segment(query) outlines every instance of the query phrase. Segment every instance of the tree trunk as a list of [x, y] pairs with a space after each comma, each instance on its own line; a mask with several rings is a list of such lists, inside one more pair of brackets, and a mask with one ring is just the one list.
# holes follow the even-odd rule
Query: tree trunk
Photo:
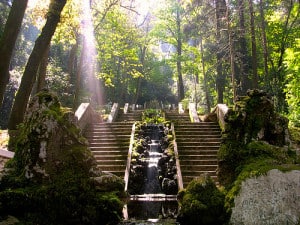
[[252, 72], [253, 80], [252, 84], [253, 88], [258, 88], [258, 81], [257, 64], [257, 54], [256, 37], [255, 30], [254, 15], [253, 4], [252, 0], [249, 0], [249, 7], [250, 19], [251, 35], [252, 61]]
[[182, 62], [181, 64], [182, 58], [182, 36], [181, 25], [181, 21], [179, 9], [177, 9], [176, 19], [177, 29], [177, 57], [176, 62], [177, 68], [178, 82], [177, 80], [178, 90], [178, 102], [179, 102], [183, 99], [185, 94], [184, 91], [184, 87], [182, 75]]
[[[140, 59], [139, 59], [142, 66], [142, 71], [140, 71], [143, 75], [145, 72], [145, 65], [144, 67], [146, 53], [147, 47], [145, 46], [141, 47], [140, 48], [140, 52], [141, 54]], [[142, 78], [143, 77], [138, 77], [137, 82], [135, 97], [134, 96], [133, 104], [137, 104], [138, 99], [140, 95], [141, 90]]]
[[238, 0], [239, 21], [239, 31], [240, 29], [239, 36], [239, 41], [238, 39], [239, 45], [240, 61], [241, 61], [239, 69], [239, 73], [240, 87], [239, 94], [241, 95], [245, 95], [247, 91], [250, 87], [250, 83], [248, 74], [249, 68], [250, 70], [249, 64], [249, 60], [247, 46], [246, 35], [245, 30], [246, 32], [245, 19], [245, 15], [244, 13], [245, 9], [245, 5], [244, 0]]
[[2, 37], [0, 41], [0, 109], [1, 107], [6, 87], [9, 81], [10, 76], [9, 73], [9, 67], [16, 40], [18, 36], [21, 26], [25, 11], [27, 6], [28, 0], [14, 0], [7, 20]]
[[44, 87], [45, 89], [46, 79], [46, 74], [48, 62], [48, 58], [50, 49], [50, 44], [49, 44], [45, 52], [42, 57], [38, 70], [38, 78], [36, 83], [37, 83], [36, 89], [36, 93], [40, 92]]
[[73, 108], [74, 112], [78, 107], [80, 102], [80, 94], [82, 79], [83, 68], [84, 60], [84, 52], [82, 48], [80, 55], [79, 64], [76, 71], [75, 88], [74, 98], [73, 103]]
[[230, 10], [228, 5], [226, 15], [227, 24], [227, 26], [229, 41], [229, 46], [230, 62], [231, 74], [231, 78], [233, 94], [233, 100], [235, 103], [236, 97], [236, 82], [235, 65], [235, 50], [233, 44], [233, 35], [232, 33], [230, 17], [229, 18]]
[[32, 89], [34, 83], [36, 79], [38, 68], [41, 62], [41, 58], [45, 53], [57, 26], [57, 25], [60, 20], [60, 15], [62, 10], [66, 3], [66, 0], [52, 0], [50, 4], [49, 9], [47, 16], [47, 20], [45, 26], [44, 26], [40, 35], [37, 39], [31, 54], [26, 65], [24, 73], [22, 77], [21, 83], [17, 93], [10, 117], [8, 128], [11, 130], [16, 130], [18, 125], [23, 122], [24, 116], [30, 96]]
[[263, 49], [264, 67], [264, 79], [265, 83], [267, 83], [267, 79], [269, 75], [268, 64], [268, 54], [267, 39], [266, 35], [265, 20], [264, 13], [263, 0], [260, 0], [259, 5], [260, 14], [261, 20], [262, 40]]
[[217, 103], [223, 103], [223, 96], [225, 88], [225, 76], [223, 72], [223, 64], [224, 50], [221, 50], [224, 48], [223, 43], [224, 41], [221, 34], [221, 30], [226, 28], [224, 25], [224, 20], [226, 13], [226, 4], [225, 0], [217, 0], [215, 1], [216, 9], [216, 36], [218, 48], [217, 55], [217, 64], [216, 68], [217, 72], [216, 84], [217, 96]]
[[210, 102], [210, 98], [208, 88], [207, 80], [208, 80], [205, 69], [204, 54], [203, 44], [202, 37], [200, 37], [200, 49], [201, 57], [202, 71], [204, 79], [204, 89], [206, 102], [207, 108], [207, 112], [210, 112], [211, 106]]

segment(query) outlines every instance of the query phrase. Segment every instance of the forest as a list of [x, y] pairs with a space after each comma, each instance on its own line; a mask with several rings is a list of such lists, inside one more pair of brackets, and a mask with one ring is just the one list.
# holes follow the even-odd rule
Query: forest
[[81, 102], [91, 102], [96, 107], [108, 105], [114, 102], [136, 104], [142, 104], [154, 100], [164, 104], [172, 104], [193, 102], [197, 104], [197, 108], [200, 113], [208, 113], [217, 103], [224, 103], [231, 106], [239, 96], [245, 95], [248, 89], [258, 89], [266, 91], [273, 99], [276, 111], [288, 117], [292, 126], [300, 126], [300, 37], [299, 0], [128, 0], [47, 0], [43, 1], [27, 0], [0, 0], [0, 129], [15, 129], [22, 121], [30, 98], [36, 93], [45, 88], [57, 94], [63, 106], [75, 110]]

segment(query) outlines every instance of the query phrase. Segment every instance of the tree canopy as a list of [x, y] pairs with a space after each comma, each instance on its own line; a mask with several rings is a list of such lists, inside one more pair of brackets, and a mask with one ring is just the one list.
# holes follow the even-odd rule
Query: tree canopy
[[[196, 103], [200, 112], [208, 112], [218, 103], [233, 104], [238, 95], [245, 95], [248, 89], [258, 88], [266, 91], [271, 95], [276, 107], [276, 111], [286, 114], [294, 125], [299, 125], [300, 100], [299, 89], [299, 33], [300, 25], [298, 0], [247, 0], [213, 0], [146, 0], [116, 0], [90, 1], [69, 0], [58, 9], [58, 1], [38, 1], [30, 0], [19, 9], [26, 13], [15, 15], [19, 22], [12, 25], [10, 21], [16, 5], [21, 6], [18, 0], [12, 1], [0, 1], [0, 50], [10, 45], [10, 54], [1, 54], [1, 63], [7, 62], [5, 68], [1, 65], [0, 96], [0, 106], [1, 128], [7, 128], [9, 115], [12, 130], [21, 120], [29, 98], [35, 93], [43, 88], [56, 92], [64, 106], [76, 109], [79, 103], [89, 101], [95, 104], [107, 104], [112, 102], [142, 104], [148, 101], [155, 100], [167, 104], [175, 104], [179, 101], [187, 102], [192, 101]], [[56, 14], [57, 10], [61, 12], [60, 19], [51, 26], [46, 25]], [[8, 27], [15, 30], [15, 38], [8, 38], [9, 32]], [[86, 18], [85, 11], [90, 9], [90, 19]], [[95, 55], [89, 49], [89, 45], [94, 45]], [[84, 29], [89, 24], [91, 33]], [[42, 41], [44, 33], [49, 39]], [[88, 86], [89, 82], [95, 84], [93, 88]], [[100, 93], [95, 91], [96, 86], [101, 89]], [[93, 73], [86, 68], [93, 67]], [[30, 77], [30, 81], [26, 82], [26, 77]]]

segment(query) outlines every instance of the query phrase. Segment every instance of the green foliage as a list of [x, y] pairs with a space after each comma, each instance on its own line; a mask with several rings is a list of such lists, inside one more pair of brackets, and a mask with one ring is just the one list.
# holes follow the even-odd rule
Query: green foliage
[[66, 73], [60, 65], [58, 61], [54, 59], [53, 59], [48, 63], [47, 72], [46, 83], [46, 87], [50, 90], [56, 93], [56, 94], [59, 98], [62, 105], [70, 107], [72, 106], [74, 97], [72, 93], [70, 93], [70, 90], [72, 90], [73, 86], [70, 82], [70, 74]]
[[182, 224], [196, 224], [200, 225], [225, 224], [229, 216], [225, 213], [224, 204], [225, 195], [216, 187], [214, 182], [211, 178], [206, 175], [202, 175], [201, 177], [197, 178], [190, 182], [185, 191], [180, 193], [181, 199], [182, 197], [180, 214], [177, 220]]
[[148, 124], [159, 124], [165, 122], [165, 119], [163, 115], [161, 110], [153, 109], [147, 109], [143, 111], [142, 116], [142, 121]]
[[289, 130], [291, 138], [291, 140], [297, 144], [300, 144], [300, 128], [298, 127], [290, 127]]
[[299, 39], [295, 39], [295, 47], [293, 48], [288, 48], [286, 52], [286, 55], [285, 64], [287, 67], [288, 72], [287, 76], [286, 81], [287, 82], [285, 90], [287, 99], [287, 102], [289, 106], [289, 112], [288, 117], [292, 125], [299, 127], [300, 127], [300, 103], [299, 105], [300, 99], [300, 89], [299, 85], [300, 81], [300, 47], [300, 39], [298, 38]]

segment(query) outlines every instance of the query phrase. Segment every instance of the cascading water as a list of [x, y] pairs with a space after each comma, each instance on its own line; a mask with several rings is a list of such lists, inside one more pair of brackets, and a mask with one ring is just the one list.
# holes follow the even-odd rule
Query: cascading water
[[[170, 127], [165, 124], [141, 124], [136, 131], [134, 151], [133, 149], [132, 156], [127, 190], [130, 195], [130, 200], [127, 205], [126, 215], [127, 219], [143, 220], [144, 221], [157, 222], [163, 220], [175, 218], [178, 212], [178, 205], [176, 197], [178, 191], [176, 163], [171, 143], [172, 137], [170, 133]], [[147, 223], [138, 223], [142, 225]]]

